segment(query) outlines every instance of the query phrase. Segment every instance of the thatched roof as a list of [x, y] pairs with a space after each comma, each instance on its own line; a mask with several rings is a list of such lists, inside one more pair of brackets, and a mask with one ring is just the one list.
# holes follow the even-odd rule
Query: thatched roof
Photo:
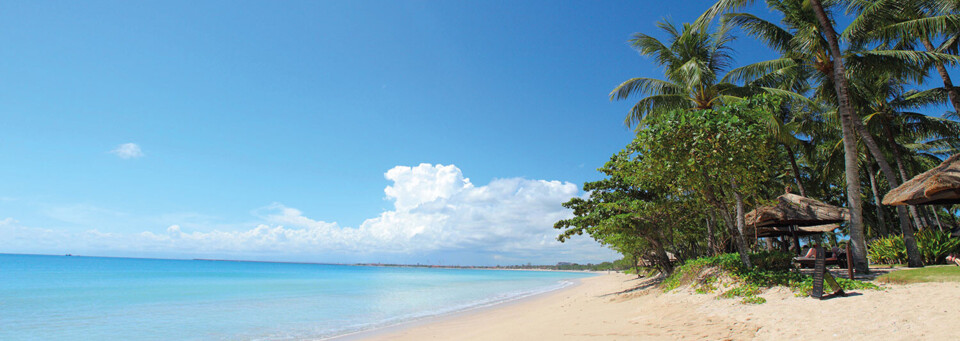
[[960, 154], [955, 154], [936, 167], [915, 177], [887, 193], [881, 202], [886, 205], [914, 205], [937, 204], [955, 204], [960, 203]]
[[[761, 227], [756, 229], [751, 226], [747, 226], [744, 231], [744, 235], [748, 238], [753, 237], [760, 238], [765, 237], [792, 236], [794, 233], [790, 231], [790, 227]], [[805, 226], [798, 227], [796, 233], [797, 236], [805, 236], [824, 233], [836, 230], [841, 226], [837, 224], [826, 224], [828, 225]]]
[[829, 205], [817, 200], [788, 193], [777, 198], [777, 203], [773, 206], [761, 206], [745, 215], [746, 225], [752, 227], [805, 226], [811, 226], [838, 223], [849, 220], [849, 210]]

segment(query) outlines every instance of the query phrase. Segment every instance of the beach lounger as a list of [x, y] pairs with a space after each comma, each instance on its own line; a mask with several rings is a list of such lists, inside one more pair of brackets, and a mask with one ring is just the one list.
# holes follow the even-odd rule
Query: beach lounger
[[[846, 255], [836, 248], [832, 248], [832, 250], [826, 254], [825, 263], [827, 265], [837, 265], [843, 269], [846, 265]], [[810, 248], [803, 257], [794, 257], [794, 262], [798, 263], [801, 268], [814, 268], [816, 257], [816, 249]]]

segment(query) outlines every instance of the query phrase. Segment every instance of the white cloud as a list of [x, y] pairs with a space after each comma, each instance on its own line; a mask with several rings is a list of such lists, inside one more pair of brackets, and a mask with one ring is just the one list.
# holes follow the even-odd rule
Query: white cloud
[[125, 143], [120, 145], [116, 148], [109, 152], [123, 159], [129, 159], [142, 157], [145, 155], [142, 151], [139, 145], [132, 143]]
[[[326, 261], [323, 256], [340, 255], [339, 261], [365, 261], [369, 255], [378, 255], [377, 260], [400, 259], [412, 255], [469, 253], [475, 255], [462, 261], [471, 263], [510, 262], [602, 261], [614, 259], [616, 255], [585, 236], [562, 244], [556, 241], [558, 231], [552, 228], [554, 222], [572, 215], [559, 204], [581, 194], [577, 186], [569, 182], [534, 180], [519, 178], [495, 179], [485, 186], [474, 186], [456, 166], [421, 164], [415, 167], [396, 166], [385, 173], [385, 177], [393, 183], [385, 188], [386, 199], [394, 201], [394, 209], [364, 221], [357, 227], [344, 227], [335, 222], [328, 222], [307, 217], [300, 210], [275, 203], [257, 210], [261, 222], [251, 229], [230, 231], [214, 230], [184, 231], [180, 225], [169, 225], [162, 234], [147, 231], [136, 234], [111, 234], [91, 230], [79, 235], [63, 237], [68, 246], [72, 239], [84, 240], [83, 244], [103, 246], [119, 249], [187, 254], [228, 254], [232, 255], [269, 254], [283, 257]], [[0, 232], [0, 247], [7, 243]], [[15, 225], [13, 221], [6, 221], [6, 225]]]

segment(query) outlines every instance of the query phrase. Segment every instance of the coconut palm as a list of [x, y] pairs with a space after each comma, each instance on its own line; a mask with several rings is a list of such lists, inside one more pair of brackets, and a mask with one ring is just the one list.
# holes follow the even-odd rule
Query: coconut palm
[[729, 66], [732, 59], [727, 45], [733, 38], [728, 33], [728, 27], [722, 26], [712, 33], [697, 29], [692, 24], [685, 24], [678, 28], [667, 20], [656, 23], [658, 27], [669, 36], [665, 43], [654, 37], [637, 32], [629, 42], [641, 55], [653, 57], [657, 64], [664, 68], [665, 80], [642, 77], [632, 78], [617, 86], [610, 94], [611, 100], [623, 100], [635, 95], [643, 96], [631, 109], [625, 120], [627, 126], [642, 125], [645, 118], [661, 112], [679, 109], [710, 109], [725, 100], [740, 98], [750, 93], [749, 89], [718, 81], [719, 77]]
[[[866, 246], [861, 241], [859, 197], [851, 194], [859, 193], [858, 179], [859, 170], [856, 164], [856, 136], [862, 138], [865, 145], [879, 165], [888, 182], [896, 186], [900, 182], [875, 139], [863, 125], [854, 109], [848, 83], [851, 76], [882, 70], [900, 77], [911, 77], [922, 80], [923, 70], [928, 63], [949, 60], [943, 53], [905, 50], [871, 49], [848, 50], [841, 55], [837, 35], [823, 5], [819, 1], [787, 0], [766, 0], [767, 7], [783, 14], [782, 27], [748, 13], [732, 13], [724, 16], [724, 22], [739, 26], [780, 53], [781, 58], [732, 70], [730, 74], [732, 78], [724, 80], [768, 83], [785, 82], [797, 83], [796, 79], [808, 77], [814, 86], [814, 98], [836, 105], [840, 114], [845, 153], [847, 183], [852, 214], [851, 236], [854, 240], [854, 248], [858, 261], [858, 269], [866, 271], [865, 254], [861, 253]], [[753, 1], [720, 0], [697, 21], [701, 24], [719, 14], [738, 8]], [[907, 238], [908, 249], [912, 249], [912, 234], [905, 210], [898, 209], [902, 229]], [[911, 264], [919, 267], [919, 253]], [[870, 17], [870, 12], [857, 17]]]
[[[855, 44], [865, 44], [877, 40], [889, 45], [897, 45], [903, 48], [912, 48], [914, 44], [920, 44], [925, 51], [957, 55], [960, 48], [960, 2], [952, 0], [851, 0], [850, 10], [862, 14], [844, 31], [843, 36], [849, 41]], [[934, 62], [929, 65], [936, 69], [945, 86], [928, 90], [947, 97], [955, 112], [960, 112], [960, 89], [954, 86], [943, 62]], [[937, 46], [933, 44], [938, 38], [942, 39]]]

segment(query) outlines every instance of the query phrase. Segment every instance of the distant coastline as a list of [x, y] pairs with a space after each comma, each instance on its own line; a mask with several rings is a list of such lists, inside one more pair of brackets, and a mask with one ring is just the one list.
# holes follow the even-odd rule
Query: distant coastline
[[[556, 265], [508, 265], [504, 266], [458, 265], [403, 264], [385, 263], [345, 263], [311, 262], [283, 261], [229, 259], [207, 258], [166, 258], [144, 257], [104, 256], [69, 254], [38, 254], [16, 253], [6, 253], [0, 252], [0, 255], [18, 255], [64, 257], [112, 258], [123, 259], [166, 260], [191, 261], [230, 262], [259, 263], [292, 264], [315, 265], [356, 266], [379, 267], [420, 268], [443, 269], [474, 269], [497, 270], [518, 270], [541, 271], [609, 271], [605, 269], [589, 269], [589, 267], [596, 267], [596, 264], [584, 264], [561, 262]], [[565, 268], [567, 267], [584, 267], [582, 268]]]

